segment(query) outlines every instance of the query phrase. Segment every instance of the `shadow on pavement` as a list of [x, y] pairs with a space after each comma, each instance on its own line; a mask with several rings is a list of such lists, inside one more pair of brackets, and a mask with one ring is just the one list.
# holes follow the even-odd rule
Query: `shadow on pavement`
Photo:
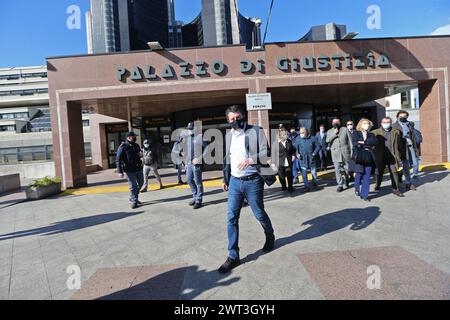
[[107, 223], [143, 213], [145, 211], [137, 211], [135, 212], [118, 212], [98, 215], [86, 217], [79, 218], [58, 222], [48, 226], [26, 230], [0, 235], [0, 241], [15, 238], [17, 238], [34, 235], [52, 235], [90, 227], [98, 225]]
[[[213, 288], [227, 286], [240, 280], [240, 278], [236, 277], [221, 281], [229, 275], [222, 275], [215, 271], [199, 270], [199, 266], [191, 266], [187, 267], [183, 267], [168, 271], [151, 278], [141, 283], [113, 293], [96, 298], [96, 300], [190, 300], [195, 298], [204, 292]], [[187, 274], [189, 280], [184, 280]], [[181, 293], [184, 288], [185, 293]]]
[[[363, 209], [357, 208], [345, 209], [326, 214], [304, 222], [301, 226], [309, 226], [308, 228], [288, 237], [280, 238], [275, 241], [275, 250], [298, 241], [317, 238], [344, 228], [349, 227], [351, 230], [356, 231], [366, 228], [376, 220], [381, 213], [380, 207], [373, 206]], [[263, 254], [262, 250], [259, 250], [241, 260], [244, 263], [256, 260]]]

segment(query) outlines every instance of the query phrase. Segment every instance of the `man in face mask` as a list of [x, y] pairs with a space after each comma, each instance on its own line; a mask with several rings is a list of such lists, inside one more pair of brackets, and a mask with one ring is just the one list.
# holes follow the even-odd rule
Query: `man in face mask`
[[[301, 170], [303, 179], [304, 189], [305, 192], [314, 190], [318, 188], [318, 184], [316, 164], [316, 157], [320, 149], [320, 145], [315, 136], [310, 136], [308, 130], [304, 127], [300, 129], [300, 136], [296, 138], [295, 148], [297, 152], [297, 157], [299, 160]], [[310, 170], [313, 178], [312, 184], [308, 180], [308, 170]]]
[[409, 115], [407, 111], [402, 110], [397, 113], [397, 122], [393, 124], [393, 128], [398, 130], [402, 133], [401, 148], [401, 157], [402, 161], [403, 173], [405, 175], [406, 185], [406, 190], [416, 190], [416, 186], [412, 183], [410, 171], [411, 167], [410, 162], [412, 162], [415, 169], [414, 176], [417, 177], [418, 175], [418, 164], [419, 150], [415, 134], [414, 133], [414, 128], [411, 122], [408, 121]]
[[143, 171], [144, 179], [144, 183], [142, 187], [141, 192], [147, 192], [148, 190], [148, 176], [150, 172], [151, 171], [152, 171], [156, 179], [159, 183], [160, 187], [160, 189], [163, 189], [163, 186], [160, 175], [159, 175], [157, 167], [157, 154], [153, 149], [150, 144], [149, 140], [145, 140], [143, 144], [144, 145], [143, 152], [143, 160], [144, 166]]
[[194, 123], [190, 122], [187, 126], [187, 136], [183, 137], [183, 148], [185, 148], [186, 180], [190, 187], [194, 199], [188, 204], [195, 209], [198, 209], [202, 207], [203, 194], [202, 167], [202, 163], [203, 151], [206, 146], [205, 145], [201, 132], [197, 136], [195, 130]]
[[[295, 156], [292, 165], [292, 174], [294, 179], [293, 183], [296, 184], [300, 183], [299, 182], [299, 179], [300, 167], [298, 159]], [[297, 128], [291, 128], [290, 130], [289, 137], [290, 142], [291, 140], [292, 145], [294, 145], [297, 138], [299, 134]]]
[[264, 179], [260, 174], [264, 160], [264, 156], [270, 154], [263, 128], [249, 125], [246, 121], [243, 112], [239, 106], [234, 105], [226, 109], [226, 114], [227, 120], [232, 130], [227, 132], [226, 139], [226, 153], [224, 161], [223, 176], [224, 174], [223, 190], [228, 193], [228, 203], [227, 224], [228, 238], [229, 242], [228, 247], [228, 257], [224, 264], [223, 263], [219, 269], [220, 274], [229, 272], [240, 264], [238, 240], [239, 240], [239, 220], [243, 199], [247, 199], [255, 217], [260, 223], [267, 238], [262, 251], [270, 251], [274, 248], [275, 242], [274, 231], [270, 220], [264, 208]]
[[325, 125], [321, 124], [319, 128], [319, 132], [316, 133], [316, 139], [318, 142], [320, 146], [320, 151], [319, 149], [318, 154], [320, 161], [320, 166], [319, 170], [324, 171], [322, 170], [326, 170], [327, 166], [327, 161], [328, 145], [326, 141], [326, 134]]
[[352, 135], [354, 131], [354, 122], [350, 120], [346, 123], [347, 128]]
[[335, 170], [336, 180], [338, 185], [337, 192], [342, 192], [344, 188], [344, 183], [348, 189], [349, 187], [349, 161], [351, 160], [352, 140], [351, 134], [347, 128], [341, 126], [341, 122], [339, 118], [332, 119], [332, 127], [327, 133], [326, 138], [326, 142], [329, 146], [331, 151], [331, 155]]
[[136, 134], [133, 132], [129, 132], [125, 142], [119, 146], [116, 157], [116, 171], [119, 175], [120, 178], [124, 178], [124, 173], [125, 173], [128, 181], [130, 192], [130, 198], [131, 208], [134, 209], [138, 207], [141, 203], [138, 199], [139, 191], [143, 183], [143, 168], [141, 159], [143, 155], [139, 146], [136, 142]]
[[403, 195], [399, 189], [399, 177], [398, 173], [401, 165], [401, 152], [400, 150], [402, 135], [400, 131], [392, 127], [392, 118], [386, 117], [381, 120], [381, 128], [372, 131], [378, 140], [378, 144], [375, 145], [374, 157], [376, 168], [376, 183], [375, 190], [378, 191], [380, 190], [385, 168], [388, 167], [390, 175], [393, 192], [395, 196], [403, 197]]

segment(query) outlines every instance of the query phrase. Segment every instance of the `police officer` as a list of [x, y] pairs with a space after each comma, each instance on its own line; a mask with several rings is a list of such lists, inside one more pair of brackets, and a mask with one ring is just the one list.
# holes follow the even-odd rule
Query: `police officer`
[[131, 208], [134, 209], [138, 207], [138, 205], [142, 204], [138, 199], [139, 191], [143, 184], [143, 169], [142, 160], [143, 154], [140, 147], [136, 142], [137, 136], [134, 132], [127, 133], [126, 141], [119, 146], [116, 157], [116, 162], [117, 172], [120, 178], [124, 178], [124, 173], [125, 173], [128, 181], [130, 192], [130, 198]]

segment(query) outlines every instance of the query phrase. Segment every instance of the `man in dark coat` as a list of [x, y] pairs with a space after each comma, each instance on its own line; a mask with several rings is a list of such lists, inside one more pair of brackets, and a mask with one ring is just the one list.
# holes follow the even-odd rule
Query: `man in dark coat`
[[[318, 187], [317, 172], [316, 158], [318, 153], [320, 149], [320, 146], [315, 136], [310, 136], [308, 130], [305, 128], [300, 128], [300, 136], [296, 138], [295, 148], [297, 152], [297, 156], [299, 160], [300, 166], [302, 172], [303, 182], [305, 187], [305, 191], [310, 191]], [[309, 183], [307, 173], [308, 175], [308, 169], [310, 169], [313, 178], [312, 185]]]
[[293, 164], [293, 158], [295, 155], [295, 149], [290, 139], [288, 139], [288, 134], [286, 130], [280, 130], [279, 139], [279, 163], [278, 174], [280, 182], [282, 186], [282, 190], [285, 191], [286, 189], [286, 181], [287, 179], [288, 190], [290, 193], [294, 193], [293, 182], [294, 177], [292, 172]]
[[326, 131], [325, 126], [324, 124], [320, 125], [319, 132], [316, 133], [316, 138], [320, 146], [320, 151], [319, 149], [318, 154], [320, 162], [319, 170], [324, 171], [322, 170], [326, 170], [327, 166], [328, 142], [327, 144], [326, 139], [327, 135]]
[[376, 169], [376, 185], [375, 190], [379, 192], [384, 172], [387, 165], [390, 174], [392, 189], [393, 187], [393, 192], [396, 196], [403, 197], [403, 195], [399, 189], [399, 178], [398, 173], [400, 169], [401, 157], [401, 150], [402, 142], [401, 144], [402, 135], [399, 130], [392, 128], [392, 120], [389, 116], [382, 119], [381, 128], [372, 131], [378, 140], [378, 144], [376, 145], [374, 154]]
[[402, 134], [401, 144], [400, 145], [401, 149], [403, 173], [405, 175], [406, 185], [406, 190], [417, 190], [411, 179], [410, 169], [411, 167], [410, 162], [412, 162], [414, 167], [418, 167], [419, 148], [416, 140], [416, 136], [414, 133], [414, 127], [408, 119], [409, 115], [408, 111], [400, 110], [397, 114], [397, 121], [391, 126], [395, 129], [399, 130]]
[[119, 175], [120, 178], [124, 178], [124, 173], [125, 173], [128, 181], [130, 192], [130, 198], [131, 208], [134, 209], [138, 207], [141, 203], [138, 199], [139, 192], [143, 184], [143, 167], [142, 160], [143, 154], [139, 146], [136, 142], [136, 134], [130, 131], [127, 135], [126, 141], [119, 146], [116, 157], [116, 171]]

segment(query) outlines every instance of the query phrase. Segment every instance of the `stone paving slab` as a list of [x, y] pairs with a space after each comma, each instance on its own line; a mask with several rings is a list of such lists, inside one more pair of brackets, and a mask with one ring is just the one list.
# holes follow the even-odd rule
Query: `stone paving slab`
[[[363, 299], [415, 300], [419, 299], [446, 300], [450, 299], [450, 275], [443, 272], [400, 247], [386, 247], [382, 248], [375, 248], [307, 254], [299, 254], [298, 257], [318, 286], [322, 294], [328, 299], [340, 299], [344, 300]], [[374, 277], [379, 275], [379, 279]]]
[[74, 300], [131, 300], [135, 299], [140, 300], [155, 300], [168, 299], [173, 300], [179, 298], [182, 284], [185, 275], [186, 269], [185, 265], [181, 264], [175, 265], [149, 266], [99, 269], [86, 282], [81, 290], [76, 293], [73, 297]]

